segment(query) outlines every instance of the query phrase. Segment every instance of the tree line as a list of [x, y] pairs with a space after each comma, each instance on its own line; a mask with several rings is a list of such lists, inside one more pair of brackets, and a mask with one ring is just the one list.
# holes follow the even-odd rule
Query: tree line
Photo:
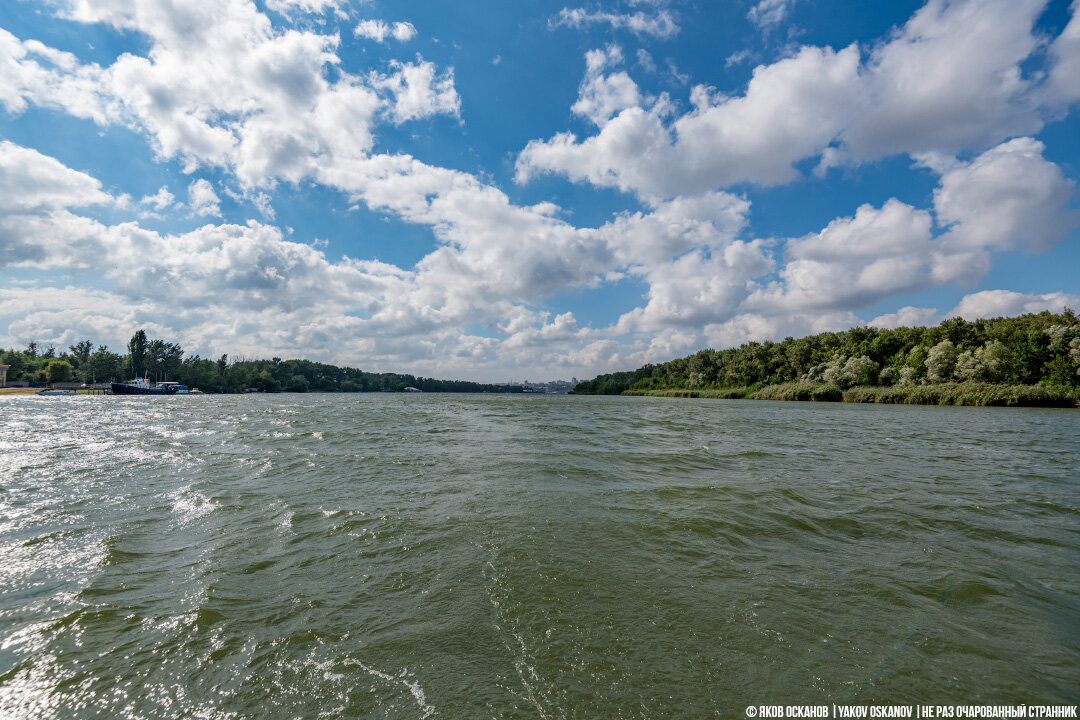
[[9, 365], [8, 380], [36, 383], [105, 383], [147, 376], [154, 381], [173, 381], [209, 392], [240, 392], [251, 387], [266, 392], [400, 392], [411, 386], [425, 392], [521, 392], [522, 388], [465, 381], [442, 380], [395, 373], [375, 373], [301, 359], [261, 359], [231, 358], [226, 353], [216, 359], [203, 358], [198, 355], [186, 355], [180, 344], [151, 338], [140, 328], [127, 343], [126, 353], [115, 352], [105, 345], [96, 346], [89, 340], [80, 341], [63, 350], [31, 342], [22, 350], [12, 349], [0, 351], [0, 364]]
[[1071, 309], [1059, 314], [1047, 312], [1011, 317], [967, 321], [956, 317], [933, 327], [900, 327], [892, 330], [863, 327], [774, 342], [753, 342], [725, 350], [707, 350], [665, 363], [645, 365], [637, 370], [604, 374], [576, 386], [575, 394], [616, 394], [657, 390], [759, 388], [793, 382], [826, 383], [838, 388], [940, 385], [950, 383], [974, 383], [1054, 386], [1076, 390], [1080, 385], [1080, 321]]

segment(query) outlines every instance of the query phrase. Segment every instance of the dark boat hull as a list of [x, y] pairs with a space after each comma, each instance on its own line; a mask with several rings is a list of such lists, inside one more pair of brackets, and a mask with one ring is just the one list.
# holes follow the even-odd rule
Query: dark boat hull
[[121, 395], [174, 395], [177, 391], [177, 387], [161, 388], [144, 388], [132, 385], [120, 383], [111, 383], [111, 393]]

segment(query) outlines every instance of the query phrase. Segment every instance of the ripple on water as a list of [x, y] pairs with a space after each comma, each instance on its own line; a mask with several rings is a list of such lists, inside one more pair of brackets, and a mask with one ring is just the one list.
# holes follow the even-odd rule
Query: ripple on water
[[690, 707], [703, 717], [759, 702], [891, 702], [955, 696], [974, 702], [1075, 702], [1080, 618], [1080, 420], [1062, 411], [843, 406], [636, 398], [287, 395], [137, 400], [66, 398], [64, 406], [3, 398], [0, 411], [0, 717], [401, 717], [682, 717]]

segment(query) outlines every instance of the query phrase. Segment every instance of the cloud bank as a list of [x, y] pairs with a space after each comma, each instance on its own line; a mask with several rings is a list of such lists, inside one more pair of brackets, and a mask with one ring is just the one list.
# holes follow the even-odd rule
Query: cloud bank
[[[516, 181], [524, 187], [542, 174], [625, 194], [641, 206], [593, 225], [577, 225], [556, 203], [517, 204], [488, 178], [380, 147], [382, 129], [443, 117], [460, 124], [469, 100], [458, 91], [454, 70], [415, 55], [362, 68], [344, 66], [340, 34], [274, 23], [251, 2], [116, 0], [105, 4], [71, 0], [61, 12], [68, 21], [136, 33], [147, 46], [103, 66], [0, 29], [0, 105], [13, 116], [39, 107], [144, 137], [161, 163], [177, 163], [189, 176], [182, 211], [209, 223], [188, 232], [162, 233], [144, 225], [148, 217], [182, 210], [167, 186], [136, 201], [107, 193], [99, 180], [30, 147], [0, 142], [0, 266], [6, 272], [57, 271], [93, 281], [56, 286], [39, 279], [0, 288], [0, 311], [10, 317], [6, 345], [34, 338], [64, 343], [88, 336], [116, 344], [139, 323], [207, 352], [300, 355], [380, 369], [483, 378], [524, 371], [536, 376], [581, 375], [664, 359], [699, 348], [846, 327], [860, 322], [857, 313], [893, 298], [934, 288], [973, 289], [1002, 252], [1046, 252], [1080, 225], [1073, 181], [1047, 155], [1039, 130], [1080, 98], [1072, 70], [1080, 60], [1077, 6], [1061, 35], [1044, 43], [1033, 27], [1045, 3], [1034, 0], [932, 1], [876, 43], [839, 48], [803, 46], [756, 68], [740, 93], [723, 93], [703, 83], [692, 86], [687, 105], [639, 86], [618, 45], [607, 44], [585, 53], [582, 79], [566, 110], [591, 129], [582, 137], [569, 130], [527, 142], [514, 159]], [[932, 196], [922, 207], [896, 199], [863, 204], [800, 237], [755, 237], [746, 189], [806, 181], [809, 166], [821, 176], [902, 154], [935, 178]], [[329, 189], [360, 205], [430, 231], [433, 247], [411, 267], [330, 255], [273, 225], [272, 193], [307, 184]], [[552, 29], [602, 27], [655, 41], [673, 39], [680, 29], [671, 10], [615, 12], [566, 8], [548, 23]], [[546, 310], [550, 297], [582, 292], [634, 282], [645, 288], [640, 303], [605, 326], [580, 323], [574, 312]], [[1057, 306], [1072, 295], [971, 291], [950, 314], [963, 316]], [[363, 40], [407, 42], [417, 35], [411, 23], [361, 20], [352, 33]], [[225, 223], [220, 193], [253, 203], [263, 219]], [[333, 15], [343, 9], [337, 2], [270, 3], [276, 13]], [[936, 309], [906, 307], [870, 321], [880, 326], [938, 318]], [[762, 26], [778, 24], [791, 3], [762, 2], [749, 19]], [[1044, 72], [1024, 71], [1043, 46]]]

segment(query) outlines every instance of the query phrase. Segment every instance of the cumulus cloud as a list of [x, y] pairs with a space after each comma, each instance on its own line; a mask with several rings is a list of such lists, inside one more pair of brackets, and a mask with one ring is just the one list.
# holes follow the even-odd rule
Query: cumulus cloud
[[382, 43], [390, 36], [399, 42], [407, 42], [416, 36], [417, 32], [415, 27], [409, 22], [400, 21], [389, 24], [381, 20], [366, 19], [361, 21], [354, 29], [354, 35]]
[[102, 85], [103, 75], [101, 68], [95, 64], [82, 65], [73, 54], [51, 48], [35, 40], [22, 41], [0, 27], [0, 104], [11, 114], [23, 113], [31, 103], [63, 111], [77, 117], [105, 124], [115, 111], [110, 105], [107, 93]]
[[[315, 183], [341, 192], [354, 202], [431, 229], [434, 249], [409, 269], [374, 261], [336, 260], [264, 223], [207, 225], [189, 233], [161, 235], [133, 223], [105, 224], [77, 212], [88, 205], [115, 203], [96, 180], [25, 147], [0, 145], [0, 236], [0, 264], [92, 273], [126, 314], [106, 311], [100, 296], [70, 294], [70, 302], [101, 310], [100, 327], [130, 329], [135, 319], [192, 339], [194, 346], [256, 354], [291, 353], [391, 369], [459, 373], [466, 362], [478, 377], [493, 368], [542, 366], [594, 370], [667, 358], [698, 347], [846, 327], [859, 321], [853, 314], [888, 297], [946, 283], [970, 283], [988, 269], [994, 250], [1047, 248], [1076, 224], [1069, 206], [1073, 186], [1030, 137], [995, 144], [1041, 122], [1031, 78], [1013, 70], [1031, 51], [1033, 1], [983, 3], [984, 17], [973, 16], [971, 1], [930, 2], [902, 27], [868, 50], [803, 47], [755, 70], [743, 93], [728, 94], [697, 84], [687, 112], [665, 95], [647, 97], [622, 68], [622, 52], [613, 46], [590, 52], [573, 111], [597, 125], [595, 134], [582, 140], [567, 132], [528, 144], [516, 163], [520, 182], [543, 171], [636, 194], [641, 206], [594, 227], [575, 227], [552, 202], [522, 207], [478, 176], [374, 149], [378, 124], [462, 112], [452, 73], [420, 58], [354, 74], [341, 65], [337, 35], [276, 27], [249, 2], [94, 3], [72, 0], [67, 16], [139, 33], [149, 45], [145, 55], [127, 53], [105, 68], [0, 31], [0, 104], [15, 114], [34, 104], [146, 134], [160, 158], [178, 161], [188, 172], [209, 166], [272, 219], [268, 193], [279, 183]], [[932, 212], [895, 200], [860, 207], [817, 232], [785, 240], [746, 239], [750, 202], [723, 189], [740, 182], [775, 184], [797, 177], [796, 164], [819, 155], [833, 163], [858, 162], [894, 152], [909, 152], [941, 177]], [[587, 289], [628, 276], [648, 286], [645, 301], [607, 328], [582, 327], [573, 315], [543, 312], [543, 299], [568, 289]], [[579, 27], [596, 24], [667, 38], [679, 30], [666, 10], [622, 15], [566, 10], [551, 23]], [[905, 100], [939, 114], [921, 133], [873, 119], [883, 106]], [[1051, 68], [1042, 91], [1066, 102], [1068, 78], [1053, 80], [1072, 56], [1065, 33], [1048, 48]], [[34, 318], [42, 327], [87, 326], [93, 314], [76, 317], [71, 306], [42, 308]], [[213, 217], [221, 208], [214, 187], [201, 178], [189, 186], [189, 205]], [[365, 38], [406, 40], [416, 31], [383, 24]], [[166, 187], [139, 202], [158, 211], [176, 203]], [[282, 1], [283, 5], [328, 10], [336, 3]], [[941, 70], [921, 73], [912, 87], [907, 64]], [[152, 266], [104, 259], [160, 257]], [[919, 316], [909, 307], [873, 322]], [[490, 327], [498, 337], [480, 337], [461, 328]]]
[[1074, 0], [1071, 6], [1071, 19], [1063, 31], [1050, 45], [1049, 53], [1052, 63], [1048, 81], [1046, 86], [1047, 100], [1053, 104], [1066, 105], [1080, 101], [1080, 0]]
[[948, 313], [948, 317], [961, 317], [967, 320], [1006, 316], [1011, 316], [1048, 310], [1052, 312], [1060, 312], [1067, 307], [1075, 309], [1080, 307], [1080, 296], [1058, 292], [1043, 294], [1023, 293], [1005, 290], [988, 290], [966, 295], [954, 309]]
[[646, 305], [621, 316], [616, 327], [621, 332], [658, 332], [671, 327], [694, 329], [729, 319], [735, 314], [749, 292], [748, 279], [769, 272], [773, 266], [759, 241], [749, 242], [733, 242], [721, 250], [706, 252], [694, 250], [672, 261], [655, 265], [644, 275], [649, 284]]
[[948, 318], [959, 317], [970, 321], [984, 318], [1003, 317], [1046, 311], [1060, 313], [1066, 308], [1080, 308], [1080, 296], [1061, 292], [1039, 294], [997, 289], [966, 294], [952, 310], [940, 315], [935, 308], [923, 308], [906, 306], [893, 313], [881, 315], [869, 321], [867, 326], [883, 328], [894, 328], [904, 326], [933, 326]]
[[665, 9], [652, 14], [641, 12], [623, 14], [600, 11], [589, 12], [583, 8], [563, 8], [558, 15], [550, 19], [548, 23], [549, 28], [554, 29], [559, 27], [580, 28], [598, 24], [607, 25], [613, 29], [626, 29], [638, 35], [647, 35], [662, 39], [669, 39], [677, 35], [680, 29], [671, 12]]
[[[310, 173], [313, 161], [322, 154], [364, 155], [372, 145], [372, 125], [384, 103], [360, 77], [338, 71], [331, 80], [327, 69], [338, 64], [338, 36], [298, 30], [278, 30], [253, 4], [237, 0], [211, 5], [185, 0], [169, 4], [121, 2], [104, 5], [73, 0], [66, 14], [75, 21], [107, 24], [122, 30], [142, 33], [153, 49], [145, 56], [127, 53], [106, 69], [91, 65], [44, 66], [22, 48], [0, 47], [0, 57], [11, 56], [20, 71], [14, 100], [6, 90], [4, 103], [18, 111], [20, 101], [48, 105], [64, 102], [68, 112], [106, 124], [123, 124], [147, 134], [161, 159], [178, 159], [189, 172], [203, 165], [230, 169], [247, 186], [266, 186], [282, 179], [295, 182]], [[74, 84], [77, 91], [88, 85], [91, 89], [69, 95], [54, 89]]]
[[681, 194], [693, 194], [743, 181], [778, 184], [796, 177], [793, 162], [821, 151], [830, 143], [859, 104], [858, 93], [859, 50], [853, 46], [841, 51], [804, 47], [794, 56], [770, 65], [757, 67], [743, 97], [724, 97], [703, 86], [696, 86], [690, 94], [694, 109], [668, 125], [664, 117], [670, 109], [662, 102], [651, 108], [630, 108], [607, 121], [597, 135], [581, 140], [571, 133], [562, 133], [547, 141], [531, 141], [517, 158], [517, 179], [523, 182], [540, 172], [556, 172], [576, 180], [650, 196], [670, 197]]
[[340, 20], [349, 17], [342, 6], [347, 6], [347, 0], [266, 0], [267, 8], [284, 15], [290, 16], [298, 13], [312, 15], [322, 15], [332, 11]]
[[930, 214], [892, 198], [878, 209], [868, 204], [859, 207], [854, 216], [836, 219], [820, 232], [787, 241], [784, 254], [786, 262], [779, 272], [779, 279], [756, 290], [747, 302], [747, 310], [758, 312], [828, 310], [864, 307], [886, 297], [923, 288], [930, 280], [932, 221]]
[[589, 118], [595, 125], [602, 126], [613, 115], [624, 109], [637, 106], [641, 103], [642, 97], [637, 85], [624, 70], [604, 76], [603, 72], [607, 67], [622, 64], [622, 50], [616, 46], [609, 46], [605, 49], [590, 51], [586, 56], [587, 72], [579, 91], [579, 98], [571, 108], [574, 113]]
[[0, 140], [0, 209], [7, 213], [16, 212], [36, 212], [53, 209], [101, 204], [111, 201], [111, 196], [101, 190], [101, 182], [87, 174], [70, 169], [56, 159], [6, 140]]
[[1032, 29], [1045, 4], [1044, 0], [930, 0], [891, 38], [874, 49], [865, 66], [860, 91], [867, 105], [844, 130], [841, 138], [847, 152], [860, 159], [931, 150], [950, 152], [984, 147], [1013, 135], [1035, 132], [1042, 126], [1030, 81], [1025, 78], [1020, 65], [1041, 44]]
[[[109, 200], [95, 180], [31, 150], [7, 144], [4, 153], [18, 173], [6, 184], [22, 193], [9, 193], [4, 202], [23, 213], [6, 213], [0, 233], [4, 250], [0, 262], [52, 269], [80, 269], [103, 276], [117, 296], [139, 304], [139, 317], [191, 338], [202, 347], [282, 353], [290, 351], [339, 360], [352, 354], [393, 366], [434, 371], [468, 359], [477, 375], [494, 366], [511, 367], [541, 360], [535, 346], [546, 342], [543, 362], [562, 367], [573, 348], [592, 339], [596, 331], [578, 327], [573, 316], [565, 313], [552, 321], [525, 305], [569, 286], [586, 287], [630, 256], [632, 243], [654, 237], [680, 247], [682, 232], [722, 248], [744, 220], [746, 202], [720, 194], [698, 201], [698, 208], [660, 207], [653, 213], [640, 213], [594, 229], [577, 229], [555, 217], [555, 206], [514, 207], [503, 194], [459, 173], [420, 166], [371, 186], [365, 200], [373, 206], [391, 208], [414, 221], [434, 224], [444, 244], [407, 271], [378, 261], [329, 260], [319, 248], [287, 240], [278, 229], [261, 223], [208, 225], [188, 233], [163, 235], [129, 223], [106, 225], [72, 213], [70, 207]], [[504, 329], [502, 340], [464, 335], [462, 325], [489, 322]], [[31, 178], [44, 177], [52, 195], [39, 200]], [[192, 206], [211, 185], [202, 179], [192, 182]], [[699, 215], [681, 230], [670, 225], [684, 213]], [[59, 326], [61, 315], [35, 316], [36, 321]], [[102, 326], [123, 325], [123, 319], [101, 319]]]
[[[1041, 92], [1020, 68], [1042, 42], [1032, 29], [1044, 0], [931, 0], [902, 27], [871, 49], [865, 60], [855, 44], [841, 50], [806, 46], [770, 64], [757, 66], [742, 95], [722, 95], [701, 84], [691, 88], [691, 111], [667, 121], [664, 114], [643, 109], [604, 117], [597, 134], [581, 139], [569, 132], [530, 142], [518, 157], [517, 176], [522, 183], [538, 173], [557, 173], [572, 180], [644, 195], [674, 196], [749, 182], [770, 186], [797, 178], [796, 163], [818, 157], [820, 173], [835, 165], [863, 162], [895, 154], [955, 153], [983, 148], [1013, 136], [1039, 131], [1042, 121]], [[1076, 17], [1053, 45], [1055, 97], [1070, 98], [1070, 64], [1078, 55], [1070, 34], [1080, 32]], [[765, 1], [757, 18], [774, 17], [787, 3]], [[604, 86], [587, 71], [586, 84]]]
[[220, 200], [209, 181], [201, 178], [192, 182], [188, 188], [189, 204], [192, 214], [203, 216], [221, 216]]
[[69, 208], [80, 208], [112, 202], [112, 197], [101, 190], [101, 184], [97, 179], [67, 167], [55, 159], [8, 141], [0, 141], [0, 267], [10, 264], [43, 267], [61, 258], [75, 268], [85, 267], [92, 255], [91, 245], [84, 241], [97, 235], [101, 227], [99, 223], [71, 212]]
[[372, 73], [370, 80], [373, 87], [386, 91], [394, 98], [389, 112], [396, 124], [439, 114], [444, 114], [459, 117], [461, 102], [454, 84], [453, 68], [449, 68], [439, 75], [433, 63], [424, 61], [418, 54], [414, 63], [391, 62], [392, 74]]
[[1069, 208], [1074, 195], [1074, 182], [1066, 178], [1059, 166], [1043, 158], [1043, 143], [1028, 137], [1015, 139], [994, 147], [967, 163], [958, 164], [944, 173], [934, 194], [934, 205], [939, 224], [951, 227], [944, 239], [948, 247], [965, 250], [975, 249], [1046, 251], [1080, 223], [1080, 212]]
[[155, 194], [143, 196], [138, 203], [152, 207], [159, 212], [172, 206], [175, 202], [175, 197], [169, 190], [167, 186], [162, 186]]
[[777, 25], [785, 19], [791, 7], [795, 4], [795, 0], [761, 0], [748, 11], [747, 18], [758, 27], [767, 28]]
[[906, 306], [893, 313], [882, 314], [869, 321], [867, 326], [885, 329], [893, 329], [899, 327], [908, 327], [931, 326], [938, 324], [945, 318], [937, 313], [936, 308], [920, 308], [912, 306]]

